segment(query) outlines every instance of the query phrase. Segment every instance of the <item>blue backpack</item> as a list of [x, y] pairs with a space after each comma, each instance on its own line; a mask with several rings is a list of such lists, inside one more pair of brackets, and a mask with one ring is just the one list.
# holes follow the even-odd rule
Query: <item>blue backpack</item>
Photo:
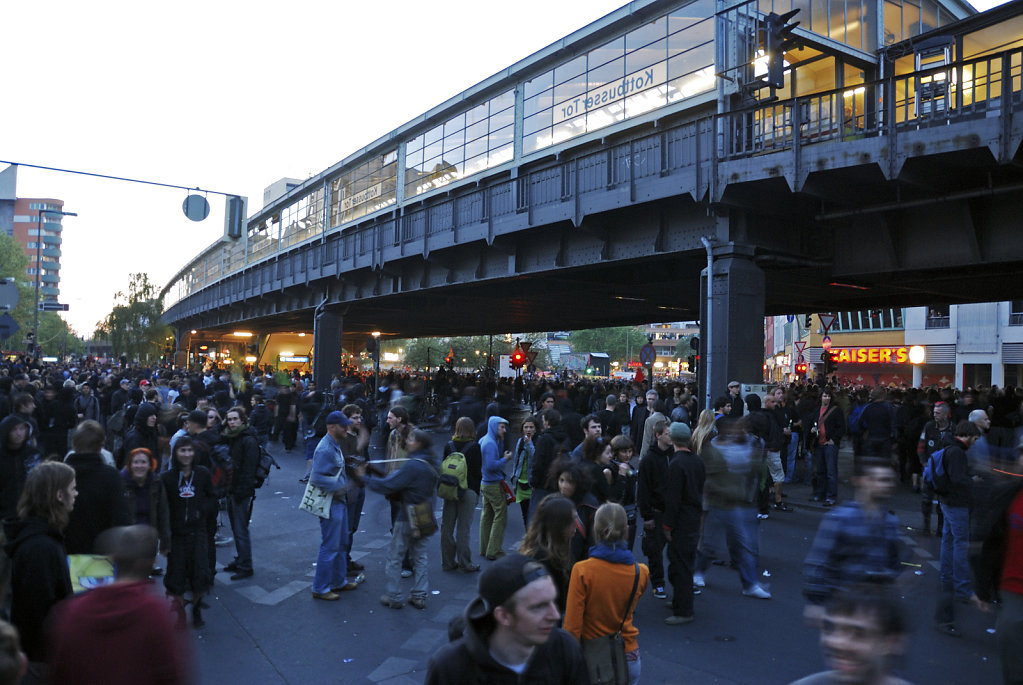
[[924, 482], [930, 484], [938, 495], [946, 494], [949, 488], [950, 482], [945, 467], [943, 458], [945, 447], [932, 452], [924, 468], [923, 474]]

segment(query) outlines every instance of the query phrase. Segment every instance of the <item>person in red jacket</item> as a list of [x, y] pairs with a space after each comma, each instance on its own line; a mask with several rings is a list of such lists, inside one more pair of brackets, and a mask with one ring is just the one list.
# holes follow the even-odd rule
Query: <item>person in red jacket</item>
[[[152, 584], [147, 578], [156, 557], [158, 538], [157, 530], [145, 524], [109, 529], [100, 536], [97, 547], [114, 559], [119, 576], [113, 584], [97, 588], [60, 606], [55, 617], [51, 637], [52, 682], [67, 685], [102, 683], [109, 685], [141, 685], [154, 684], [168, 685], [191, 682], [189, 660], [181, 633], [174, 628], [166, 602], [152, 591]], [[114, 658], [96, 658], [100, 654], [118, 655]]]

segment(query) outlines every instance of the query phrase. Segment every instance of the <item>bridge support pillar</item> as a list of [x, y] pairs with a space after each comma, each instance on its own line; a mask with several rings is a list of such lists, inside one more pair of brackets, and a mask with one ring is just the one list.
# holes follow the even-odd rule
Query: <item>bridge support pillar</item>
[[342, 369], [342, 347], [343, 317], [340, 312], [331, 311], [326, 309], [318, 309], [314, 317], [313, 364], [314, 379], [318, 390], [324, 392], [329, 390], [333, 375], [340, 377]]
[[[713, 244], [712, 252], [714, 257], [711, 296], [710, 324], [713, 330], [707, 331], [707, 268], [701, 271], [701, 373], [710, 373], [710, 400], [727, 393], [727, 385], [732, 379], [745, 383], [763, 383], [765, 294], [765, 278], [762, 269], [753, 262], [753, 247], [732, 243]], [[701, 384], [707, 381], [701, 377]]]

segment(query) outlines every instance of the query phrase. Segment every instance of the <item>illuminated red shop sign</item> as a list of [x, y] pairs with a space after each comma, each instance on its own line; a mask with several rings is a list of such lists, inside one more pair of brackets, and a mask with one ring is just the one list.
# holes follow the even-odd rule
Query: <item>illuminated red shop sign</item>
[[851, 364], [903, 364], [909, 362], [909, 347], [855, 347], [853, 348], [832, 348], [830, 352], [832, 358], [836, 363]]

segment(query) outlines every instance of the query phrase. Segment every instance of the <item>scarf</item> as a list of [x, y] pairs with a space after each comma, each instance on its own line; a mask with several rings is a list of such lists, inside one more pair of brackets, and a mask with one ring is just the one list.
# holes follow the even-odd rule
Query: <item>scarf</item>
[[233, 430], [231, 429], [225, 429], [224, 433], [226, 437], [230, 438], [234, 438], [238, 436], [249, 427], [247, 422], [240, 424], [238, 428]]
[[635, 561], [633, 553], [628, 547], [627, 542], [622, 541], [617, 543], [613, 547], [605, 543], [600, 543], [588, 549], [590, 558], [598, 558], [613, 563], [633, 565]]

